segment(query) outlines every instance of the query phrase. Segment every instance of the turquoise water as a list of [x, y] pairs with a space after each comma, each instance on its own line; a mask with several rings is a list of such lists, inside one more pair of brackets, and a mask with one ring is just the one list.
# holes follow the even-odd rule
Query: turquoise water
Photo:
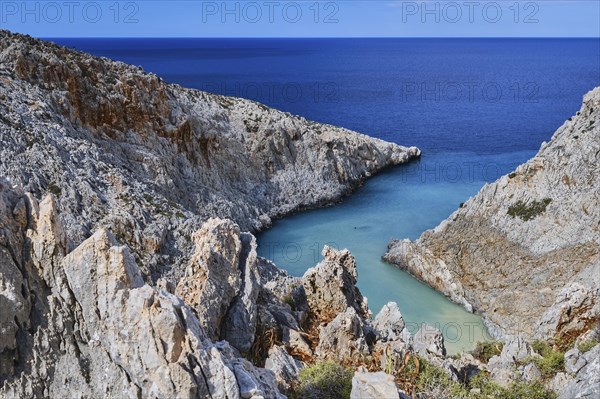
[[423, 155], [422, 160], [383, 172], [367, 182], [361, 189], [341, 203], [332, 207], [306, 212], [277, 221], [272, 228], [259, 235], [259, 254], [272, 260], [295, 276], [299, 276], [322, 259], [321, 250], [325, 244], [341, 249], [348, 248], [358, 260], [358, 286], [368, 299], [371, 310], [375, 315], [387, 301], [395, 301], [399, 306], [410, 331], [414, 333], [423, 322], [436, 326], [444, 333], [449, 354], [472, 349], [476, 342], [487, 339], [487, 333], [479, 316], [469, 313], [434, 290], [418, 281], [405, 272], [380, 260], [391, 238], [418, 238], [423, 231], [434, 227], [453, 212], [463, 202], [478, 191], [484, 183], [509, 172], [533, 155], [533, 151], [484, 156], [471, 153], [464, 153]]

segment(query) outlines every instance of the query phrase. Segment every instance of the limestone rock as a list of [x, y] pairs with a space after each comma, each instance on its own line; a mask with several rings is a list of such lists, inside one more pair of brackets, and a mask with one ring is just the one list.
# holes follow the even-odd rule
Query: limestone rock
[[242, 283], [241, 273], [239, 269], [242, 246], [239, 227], [230, 221], [218, 219], [210, 219], [193, 237], [196, 247], [194, 254], [184, 276], [179, 282], [175, 293], [196, 310], [202, 325], [211, 339], [218, 339], [220, 334], [220, 326], [234, 298], [239, 294]]
[[256, 241], [255, 237], [248, 233], [244, 233], [240, 237], [242, 244], [242, 250], [239, 263], [241, 270], [242, 283], [240, 289], [240, 293], [234, 300], [228, 312], [224, 323], [222, 327], [221, 337], [227, 341], [243, 353], [249, 352], [255, 337], [257, 320], [257, 300], [260, 290], [259, 281], [260, 279], [257, 266]]
[[289, 390], [291, 386], [290, 382], [297, 380], [298, 375], [303, 366], [303, 364], [289, 355], [285, 348], [278, 346], [273, 346], [269, 351], [269, 355], [266, 361], [265, 368], [274, 372], [280, 390], [285, 392]]
[[[254, 231], [269, 226], [272, 219], [306, 208], [332, 203], [360, 186], [363, 181], [385, 167], [406, 162], [421, 154], [417, 148], [399, 146], [340, 128], [313, 122], [243, 99], [220, 96], [165, 83], [161, 78], [130, 65], [92, 56], [50, 43], [2, 30], [0, 34], [0, 132], [0, 175], [10, 177], [12, 183], [31, 193], [39, 200], [48, 192], [55, 192], [63, 209], [62, 217], [75, 247], [101, 227], [108, 227], [142, 258], [143, 272], [155, 278], [174, 265], [186, 265], [191, 244], [189, 238], [210, 217], [228, 218], [240, 225], [243, 231]], [[174, 267], [170, 272], [178, 279], [184, 271]]]
[[367, 303], [356, 286], [357, 276], [355, 259], [348, 250], [338, 251], [326, 245], [322, 252], [325, 259], [316, 266], [307, 270], [302, 279], [303, 284], [310, 311], [314, 318], [323, 324], [332, 320], [339, 314], [345, 312], [348, 307], [352, 307], [360, 317], [369, 318]]
[[[517, 363], [529, 356], [535, 355], [533, 350], [527, 341], [521, 336], [511, 336], [506, 337], [504, 345], [500, 355], [491, 357], [486, 367], [490, 373], [492, 378], [501, 385], [507, 387], [514, 381], [518, 379], [517, 367]], [[533, 376], [536, 371], [528, 369], [528, 376]]]
[[380, 311], [375, 318], [372, 324], [373, 327], [377, 332], [379, 338], [385, 341], [393, 341], [400, 338], [405, 326], [404, 320], [398, 307], [395, 302], [388, 302]]
[[584, 356], [582, 356], [581, 352], [575, 347], [565, 353], [564, 357], [564, 361], [565, 371], [571, 374], [577, 374], [587, 363], [587, 362]]
[[383, 372], [377, 372], [373, 373], [365, 372], [356, 372], [352, 380], [352, 389], [350, 399], [379, 399], [383, 398], [390, 399], [399, 399], [400, 397], [394, 381], [394, 377]]
[[540, 371], [536, 365], [532, 363], [526, 365], [523, 370], [522, 377], [523, 380], [529, 382], [537, 381], [542, 379], [542, 375]]
[[597, 224], [600, 219], [600, 163], [598, 159], [600, 147], [600, 86], [585, 95], [581, 109], [558, 129], [549, 143], [544, 143], [535, 157], [517, 168], [514, 172], [486, 186], [446, 220], [434, 229], [426, 232], [415, 242], [393, 240], [384, 259], [401, 267], [468, 309], [474, 309], [499, 328], [492, 331], [498, 336], [523, 334], [529, 338], [548, 339], [554, 337], [558, 339], [583, 333], [600, 320], [600, 231]]
[[446, 356], [446, 351], [444, 343], [444, 339], [442, 333], [436, 328], [427, 324], [422, 324], [421, 328], [416, 333], [413, 338], [413, 346], [416, 352], [423, 354], [430, 353], [442, 357]]
[[559, 391], [560, 392], [559, 399], [576, 399], [583, 398], [590, 399], [600, 397], [600, 345], [596, 345], [593, 349], [582, 355], [586, 363], [577, 373], [574, 379], [571, 380], [567, 385], [562, 387]]
[[[420, 155], [419, 149], [402, 147], [336, 127], [316, 123], [245, 100], [215, 95], [171, 85], [139, 68], [97, 57], [0, 29], [0, 397], [147, 397], [280, 398], [275, 373], [252, 364], [240, 356], [255, 348], [257, 330], [274, 327], [274, 341], [287, 334], [287, 347], [314, 356], [301, 331], [310, 307], [301, 282], [257, 258], [255, 238], [241, 230], [255, 231], [268, 226], [273, 219], [305, 208], [333, 203], [361, 185], [364, 180], [387, 166], [402, 164]], [[356, 281], [355, 261], [348, 252], [327, 251], [323, 266], [310, 293], [316, 314], [329, 322], [350, 306], [361, 327], [368, 316], [366, 302], [354, 285]], [[291, 291], [295, 302], [293, 308], [281, 301]], [[272, 276], [264, 281], [261, 270]], [[355, 338], [363, 346], [359, 330]]]
[[329, 323], [327, 325], [320, 327], [319, 344], [315, 350], [315, 354], [321, 358], [343, 360], [347, 360], [356, 355], [369, 353], [369, 338], [365, 331], [366, 326], [364, 320], [359, 316], [354, 308], [348, 307], [345, 312], [341, 313]]

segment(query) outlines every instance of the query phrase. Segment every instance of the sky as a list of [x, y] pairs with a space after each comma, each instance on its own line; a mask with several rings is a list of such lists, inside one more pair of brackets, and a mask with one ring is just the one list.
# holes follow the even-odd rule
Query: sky
[[0, 28], [41, 37], [53, 38], [64, 37], [600, 37], [600, 0], [550, 0], [528, 1], [505, 0], [491, 1], [444, 1], [360, 0], [317, 1], [233, 0], [206, 1], [200, 0], [147, 0], [127, 1], [105, 0], [84, 1], [72, 0], [0, 0]]

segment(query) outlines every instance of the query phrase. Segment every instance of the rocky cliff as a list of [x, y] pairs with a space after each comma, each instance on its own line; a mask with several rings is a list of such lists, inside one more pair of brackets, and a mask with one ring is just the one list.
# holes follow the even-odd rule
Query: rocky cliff
[[304, 279], [293, 278], [257, 254], [253, 231], [269, 225], [272, 218], [339, 200], [380, 169], [405, 162], [419, 155], [419, 150], [384, 142], [340, 128], [311, 122], [246, 100], [219, 96], [170, 85], [132, 66], [95, 57], [31, 38], [0, 30], [0, 397], [96, 397], [282, 398], [307, 360], [336, 357], [349, 362], [373, 350], [376, 335], [369, 325], [367, 304], [356, 287], [355, 259], [346, 251], [325, 250], [325, 260]]
[[107, 227], [132, 249], [134, 257], [143, 264], [144, 275], [153, 273], [155, 279], [192, 249], [192, 235], [208, 217], [230, 218], [244, 230], [254, 231], [269, 225], [272, 219], [303, 209], [333, 203], [359, 186], [363, 180], [384, 167], [405, 162], [419, 155], [419, 149], [402, 147], [340, 128], [312, 122], [242, 99], [219, 96], [168, 84], [136, 67], [92, 56], [28, 37], [0, 30], [0, 174], [39, 200], [48, 192], [55, 194], [61, 211], [60, 216], [69, 236], [67, 246], [71, 250], [101, 227]]
[[536, 156], [511, 173], [488, 185], [436, 228], [426, 232], [416, 241], [391, 241], [385, 259], [408, 271], [457, 302], [480, 313], [489, 321], [493, 333], [499, 336], [519, 334], [529, 337], [570, 341], [599, 325], [600, 314], [600, 88], [596, 88], [585, 96], [581, 110], [558, 129], [549, 143], [544, 143]]

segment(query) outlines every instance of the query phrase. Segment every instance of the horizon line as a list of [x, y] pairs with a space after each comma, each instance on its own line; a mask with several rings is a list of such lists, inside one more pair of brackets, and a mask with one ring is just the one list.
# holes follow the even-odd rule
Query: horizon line
[[245, 39], [249, 40], [256, 39], [600, 39], [600, 36], [483, 36], [479, 37], [467, 36], [416, 36], [412, 37], [400, 36], [321, 36], [309, 37], [287, 36], [274, 37], [268, 36], [243, 37], [227, 36], [204, 37], [192, 36], [134, 36], [130, 37], [126, 36], [38, 36], [39, 39], [132, 39], [228, 39], [237, 39], [235, 40]]

